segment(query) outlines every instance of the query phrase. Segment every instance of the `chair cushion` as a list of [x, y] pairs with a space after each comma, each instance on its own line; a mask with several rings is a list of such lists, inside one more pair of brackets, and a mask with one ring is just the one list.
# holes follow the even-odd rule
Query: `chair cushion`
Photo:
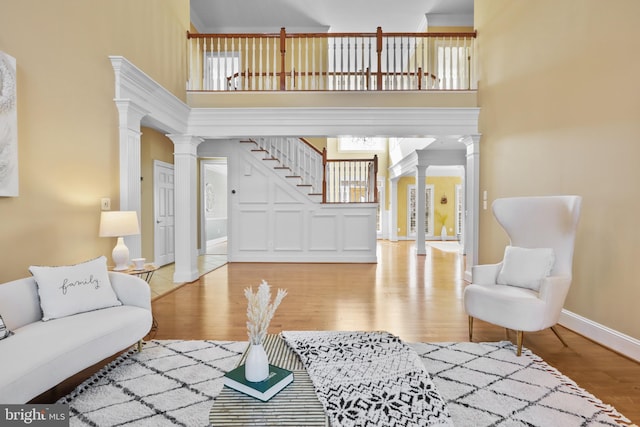
[[499, 284], [520, 287], [538, 291], [543, 279], [549, 275], [553, 268], [555, 260], [555, 254], [553, 248], [526, 248], [511, 246], [507, 246], [505, 249], [503, 264], [496, 281]]
[[53, 267], [33, 266], [28, 268], [36, 280], [44, 321], [98, 309], [121, 305], [110, 283], [106, 261], [106, 257], [103, 256], [77, 265]]

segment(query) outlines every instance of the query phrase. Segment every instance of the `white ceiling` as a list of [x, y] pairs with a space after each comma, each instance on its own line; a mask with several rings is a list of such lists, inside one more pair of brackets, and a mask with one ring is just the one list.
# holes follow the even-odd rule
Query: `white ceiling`
[[290, 32], [375, 32], [378, 25], [386, 32], [408, 32], [423, 31], [427, 25], [432, 26], [473, 26], [473, 0], [282, 0], [191, 0], [191, 21], [200, 33], [277, 33], [283, 26]]

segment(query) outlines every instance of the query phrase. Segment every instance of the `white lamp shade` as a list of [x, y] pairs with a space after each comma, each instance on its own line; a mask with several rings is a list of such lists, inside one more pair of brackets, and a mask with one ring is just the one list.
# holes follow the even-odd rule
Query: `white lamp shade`
[[141, 234], [136, 211], [103, 211], [101, 214], [99, 236], [104, 237], [118, 237]]

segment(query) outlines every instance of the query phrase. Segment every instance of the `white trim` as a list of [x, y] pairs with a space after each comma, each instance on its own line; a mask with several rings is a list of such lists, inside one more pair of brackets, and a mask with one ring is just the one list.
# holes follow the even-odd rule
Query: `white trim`
[[186, 133], [190, 107], [122, 56], [109, 56], [115, 75], [115, 101], [128, 101], [142, 111], [141, 124], [168, 133], [182, 134]]
[[623, 355], [636, 361], [640, 362], [640, 340], [617, 331], [564, 309], [563, 309], [560, 316], [559, 324]]
[[354, 135], [368, 136], [385, 135], [390, 136], [423, 135], [474, 135], [478, 133], [478, 122], [479, 108], [435, 108], [427, 107], [415, 108], [309, 107], [284, 108], [193, 108], [189, 117], [189, 133], [207, 139], [232, 138], [243, 138], [249, 135], [271, 136], [290, 135], [322, 136], [333, 135]]

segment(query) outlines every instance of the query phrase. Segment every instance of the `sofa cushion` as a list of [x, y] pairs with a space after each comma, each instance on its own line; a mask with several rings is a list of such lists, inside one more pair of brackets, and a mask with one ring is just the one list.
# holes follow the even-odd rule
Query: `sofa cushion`
[[503, 285], [507, 285], [525, 288], [538, 291], [543, 279], [549, 275], [553, 268], [555, 260], [555, 254], [553, 248], [527, 248], [508, 246], [505, 249], [502, 267], [497, 278], [497, 283]]
[[109, 280], [106, 257], [102, 256], [95, 259], [75, 265], [51, 267], [47, 266], [30, 266], [29, 270], [36, 280], [43, 316], [42, 320], [46, 321], [88, 311], [121, 305], [113, 289]]

